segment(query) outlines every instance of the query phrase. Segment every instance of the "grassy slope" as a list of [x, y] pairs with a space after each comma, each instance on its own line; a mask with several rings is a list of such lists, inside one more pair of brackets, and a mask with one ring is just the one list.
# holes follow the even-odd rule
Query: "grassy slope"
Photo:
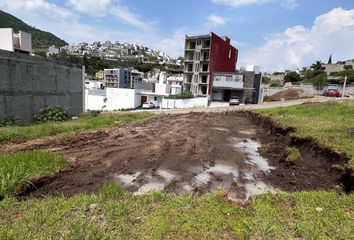
[[41, 151], [30, 151], [32, 152], [27, 152], [12, 154], [4, 154], [0, 155], [0, 196], [6, 196], [10, 195], [16, 191], [18, 187], [28, 181], [32, 178], [45, 176], [51, 173], [59, 170], [65, 167], [68, 161], [63, 157], [57, 154]]
[[[277, 122], [284, 126], [291, 126], [297, 129], [295, 135], [304, 138], [313, 138], [319, 142], [337, 151], [347, 154], [351, 158], [350, 165], [354, 169], [354, 101], [346, 101], [342, 102], [312, 103], [283, 108], [265, 109], [256, 111], [262, 114], [270, 116]], [[353, 129], [353, 133], [350, 133], [350, 129]]]
[[32, 37], [33, 49], [46, 49], [50, 46], [54, 44], [58, 47], [60, 47], [68, 44], [65, 41], [60, 39], [51, 33], [43, 31], [40, 30], [30, 26], [19, 19], [7, 13], [0, 10], [0, 28], [13, 28], [16, 33], [20, 30], [27, 32], [32, 34]]
[[[254, 198], [246, 208], [242, 208], [232, 203], [227, 202], [221, 194], [211, 194], [198, 197], [189, 195], [181, 196], [175, 196], [162, 193], [155, 193], [145, 196], [135, 197], [114, 186], [106, 185], [100, 194], [94, 195], [79, 195], [69, 199], [54, 197], [49, 197], [43, 200], [31, 200], [23, 202], [18, 202], [8, 199], [0, 203], [0, 239], [105, 239], [272, 239], [349, 239], [354, 235], [353, 208], [354, 197], [335, 193], [321, 192], [282, 194], [276, 196], [265, 195]], [[315, 211], [318, 207], [323, 208], [322, 212]]]
[[103, 114], [96, 117], [92, 117], [88, 116], [79, 118], [80, 119], [63, 122], [58, 122], [42, 124], [37, 124], [25, 126], [18, 126], [0, 127], [0, 142], [12, 140], [24, 140], [35, 139], [44, 137], [49, 136], [53, 136], [65, 133], [77, 132], [81, 131], [90, 130], [102, 129], [103, 128], [112, 127], [119, 122], [130, 122], [139, 120], [148, 119], [154, 115], [150, 113], [134, 113], [132, 114], [124, 114], [120, 115], [116, 114]]

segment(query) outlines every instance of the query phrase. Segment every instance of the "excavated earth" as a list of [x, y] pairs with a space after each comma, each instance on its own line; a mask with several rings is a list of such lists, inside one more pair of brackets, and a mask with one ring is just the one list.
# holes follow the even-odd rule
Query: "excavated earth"
[[[33, 180], [31, 184], [24, 186], [19, 195], [23, 197], [42, 197], [48, 195], [59, 195], [70, 196], [80, 193], [96, 193], [104, 183], [115, 182], [137, 195], [143, 194], [156, 190], [164, 190], [170, 193], [180, 194], [187, 193], [204, 193], [222, 189], [226, 191], [230, 199], [245, 200], [253, 195], [265, 192], [287, 191], [340, 189], [344, 187], [343, 178], [345, 171], [343, 166], [348, 160], [344, 156], [330, 151], [308, 140], [301, 140], [289, 137], [289, 133], [293, 129], [283, 129], [276, 126], [271, 120], [249, 112], [227, 112], [223, 113], [193, 113], [177, 115], [163, 115], [150, 120], [99, 131], [80, 133], [64, 137], [54, 137], [41, 140], [7, 144], [2, 147], [2, 151], [15, 152], [32, 149], [43, 149], [64, 154], [70, 161], [70, 166], [65, 170], [47, 177]], [[290, 146], [296, 146], [301, 152], [302, 158], [290, 163], [285, 160], [287, 156], [286, 149]]]

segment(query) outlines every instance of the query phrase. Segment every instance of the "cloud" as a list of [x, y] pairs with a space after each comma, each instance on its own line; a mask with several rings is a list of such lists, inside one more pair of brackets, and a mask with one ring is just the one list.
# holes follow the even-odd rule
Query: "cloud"
[[91, 16], [98, 17], [102, 17], [107, 15], [107, 11], [109, 7], [113, 2], [113, 0], [68, 0], [69, 5], [71, 5], [76, 11], [83, 12]]
[[213, 14], [212, 14], [208, 17], [207, 21], [207, 25], [214, 27], [222, 26], [226, 25], [226, 24], [229, 20], [226, 18], [224, 18], [220, 16]]
[[279, 2], [283, 8], [284, 7], [286, 9], [293, 9], [298, 6], [297, 0], [210, 0], [214, 3], [220, 5], [224, 5], [233, 7], [237, 8], [246, 6], [251, 5], [263, 5], [263, 4]]
[[309, 65], [317, 60], [326, 60], [331, 53], [336, 59], [341, 60], [353, 58], [354, 48], [352, 42], [354, 38], [354, 9], [350, 10], [346, 10], [341, 8], [335, 8], [329, 12], [319, 16], [314, 21], [313, 26], [309, 28], [299, 25], [287, 29], [282, 33], [272, 35], [268, 37], [263, 45], [252, 49], [244, 55], [242, 49], [240, 52], [240, 58], [241, 64], [251, 64], [260, 65], [262, 69], [268, 71], [294, 69]]
[[166, 38], [160, 41], [155, 44], [154, 48], [160, 50], [169, 54], [173, 57], [177, 57], [181, 56], [182, 53], [183, 55], [186, 32], [187, 32], [185, 28], [181, 28], [181, 29], [176, 30], [171, 38]]
[[130, 25], [142, 30], [147, 30], [147, 31], [151, 30], [151, 29], [154, 24], [154, 22], [143, 20], [139, 15], [134, 13], [126, 6], [122, 4], [121, 0], [68, 0], [69, 5], [73, 6], [76, 11], [84, 13], [89, 15], [93, 17], [104, 17], [108, 15], [111, 15], [120, 20]]
[[69, 41], [80, 38], [88, 39], [93, 37], [93, 31], [90, 26], [80, 23], [79, 16], [71, 12], [65, 8], [59, 7], [58, 5], [42, 0], [14, 0], [10, 1], [4, 0], [0, 0], [0, 9], [1, 9], [12, 14], [35, 27], [41, 29], [51, 32], [62, 38], [63, 38], [67, 41]]

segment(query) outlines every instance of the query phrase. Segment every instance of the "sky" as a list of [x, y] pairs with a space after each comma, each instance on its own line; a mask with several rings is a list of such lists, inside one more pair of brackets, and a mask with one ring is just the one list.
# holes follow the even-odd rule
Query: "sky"
[[345, 60], [354, 58], [354, 0], [0, 0], [0, 9], [14, 15], [30, 25], [43, 30], [51, 32], [69, 43], [103, 41], [107, 40], [142, 44], [153, 49], [163, 51], [174, 57], [183, 56], [184, 41], [185, 35], [207, 34], [212, 31], [221, 36], [227, 35], [231, 40], [234, 46], [239, 49], [239, 57], [237, 68], [247, 65], [259, 65], [263, 71], [267, 72], [300, 69], [318, 60], [326, 62], [331, 53], [333, 61]]

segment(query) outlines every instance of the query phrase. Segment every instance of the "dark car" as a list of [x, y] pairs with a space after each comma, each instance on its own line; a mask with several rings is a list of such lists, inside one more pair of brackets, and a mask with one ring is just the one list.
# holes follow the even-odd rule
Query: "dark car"
[[330, 89], [326, 90], [323, 94], [323, 96], [330, 97], [341, 97], [341, 94], [338, 89]]
[[256, 100], [254, 99], [256, 98], [246, 98], [245, 100], [245, 104], [257, 104]]

